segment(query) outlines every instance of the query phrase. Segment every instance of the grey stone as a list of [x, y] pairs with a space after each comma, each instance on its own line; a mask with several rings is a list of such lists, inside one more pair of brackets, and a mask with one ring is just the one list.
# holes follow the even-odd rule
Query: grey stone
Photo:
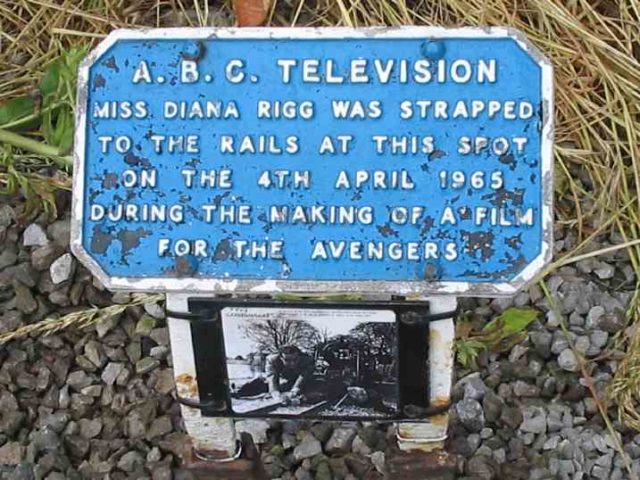
[[351, 450], [356, 454], [363, 456], [367, 456], [371, 454], [371, 450], [358, 434], [357, 436], [356, 434], [351, 445]]
[[517, 380], [513, 386], [513, 392], [515, 396], [520, 397], [535, 397], [539, 395], [539, 389], [535, 386], [521, 380]]
[[377, 451], [372, 453], [370, 457], [372, 463], [376, 469], [380, 474], [384, 475], [386, 474], [385, 459], [385, 453], [381, 451]]
[[151, 331], [155, 328], [157, 321], [154, 317], [148, 314], [144, 314], [138, 321], [135, 329], [135, 333], [141, 336], [148, 336]]
[[557, 447], [560, 440], [560, 436], [554, 435], [547, 438], [547, 439], [544, 443], [542, 449], [545, 450], [553, 450]]
[[529, 348], [525, 346], [518, 344], [514, 346], [513, 347], [509, 355], [509, 361], [514, 362], [516, 362], [521, 358], [528, 352]]
[[553, 336], [551, 333], [545, 330], [541, 330], [539, 331], [534, 331], [530, 333], [530, 339], [533, 345], [535, 350], [541, 357], [546, 359], [551, 356], [551, 343]]
[[84, 355], [80, 355], [75, 358], [75, 360], [76, 364], [83, 370], [87, 372], [93, 372], [97, 371], [97, 367], [85, 356]]
[[71, 373], [67, 377], [66, 382], [74, 391], [80, 392], [84, 387], [88, 386], [92, 383], [92, 379], [82, 370], [78, 370]]
[[475, 433], [471, 433], [466, 438], [468, 446], [470, 450], [471, 455], [472, 454], [480, 447], [481, 443], [481, 437], [479, 434]]
[[0, 253], [0, 270], [15, 264], [18, 260], [18, 256], [15, 251], [8, 248], [4, 248]]
[[70, 253], [66, 253], [60, 257], [52, 263], [49, 270], [50, 272], [51, 279], [54, 284], [59, 284], [68, 280], [72, 277], [75, 269], [75, 261]]
[[327, 442], [331, 436], [334, 428], [333, 424], [329, 422], [318, 422], [313, 425], [310, 429], [316, 439], [323, 443]]
[[609, 333], [601, 330], [593, 330], [590, 335], [590, 341], [591, 345], [599, 349], [605, 346], [608, 340]]
[[114, 315], [106, 318], [95, 325], [96, 331], [98, 338], [102, 338], [108, 334], [118, 323], [119, 317]]
[[168, 346], [160, 345], [158, 346], [152, 347], [149, 353], [151, 357], [160, 360], [164, 359], [169, 354], [170, 350]]
[[593, 271], [600, 279], [605, 280], [613, 278], [615, 270], [614, 266], [610, 264], [603, 262], [598, 262], [597, 268]]
[[131, 363], [135, 363], [140, 360], [142, 354], [141, 343], [138, 341], [132, 341], [126, 348], [126, 352], [127, 356]]
[[487, 421], [491, 422], [495, 422], [500, 416], [505, 405], [504, 401], [492, 391], [490, 390], [484, 395], [482, 404], [485, 415]]
[[129, 414], [125, 419], [125, 432], [128, 437], [134, 439], [141, 438], [146, 435], [146, 425], [144, 420], [138, 412], [134, 411]]
[[569, 460], [573, 458], [574, 450], [574, 446], [573, 448], [572, 442], [567, 439], [563, 439], [565, 440], [560, 441], [557, 447], [557, 452], [559, 457], [565, 459]]
[[572, 475], [575, 473], [575, 467], [572, 461], [570, 460], [560, 460], [558, 463], [558, 473], [565, 476]]
[[35, 390], [37, 381], [36, 377], [23, 370], [21, 370], [16, 376], [16, 384], [21, 388], [29, 390]]
[[595, 464], [604, 468], [609, 469], [613, 466], [613, 453], [609, 453], [601, 456], [596, 459]]
[[574, 344], [574, 349], [580, 354], [584, 355], [589, 349], [590, 344], [589, 337], [587, 336], [578, 336], [575, 341]]
[[35, 480], [36, 478], [34, 474], [34, 469], [32, 464], [24, 462], [17, 466], [13, 471], [10, 476], [7, 477], [8, 480]]
[[30, 289], [18, 281], [14, 281], [13, 284], [15, 296], [15, 305], [18, 310], [25, 314], [30, 314], [34, 312], [38, 309], [38, 303], [34, 297]]
[[143, 306], [146, 313], [157, 319], [161, 320], [165, 318], [165, 312], [164, 308], [160, 304], [154, 303], [147, 303]]
[[483, 456], [473, 456], [467, 464], [466, 473], [474, 479], [483, 480], [492, 480], [497, 478], [497, 469], [494, 463], [490, 458]]
[[40, 225], [33, 223], [26, 228], [23, 233], [23, 245], [27, 247], [38, 246], [42, 246], [47, 245], [49, 241], [45, 232]]
[[124, 472], [131, 473], [139, 469], [142, 469], [144, 465], [144, 460], [140, 453], [134, 450], [126, 453], [119, 459], [117, 463], [117, 467]]
[[584, 317], [580, 314], [574, 311], [569, 316], [569, 324], [573, 327], [580, 327], [584, 326], [585, 322], [585, 321]]
[[493, 436], [494, 434], [493, 430], [487, 426], [480, 431], [480, 436], [482, 440], [487, 439]]
[[7, 268], [0, 272], [0, 287], [7, 286], [18, 282], [30, 288], [36, 287], [39, 277], [39, 273], [31, 266], [30, 262], [23, 262]]
[[295, 446], [297, 442], [295, 436], [291, 434], [287, 433], [283, 433], [282, 436], [282, 445], [284, 449], [287, 449], [292, 448]]
[[13, 466], [19, 465], [23, 461], [24, 455], [24, 447], [18, 442], [8, 442], [1, 446], [0, 447], [0, 465]]
[[15, 310], [11, 310], [4, 312], [0, 317], [0, 333], [8, 332], [15, 329], [19, 327], [23, 324], [23, 316], [22, 312]]
[[53, 244], [49, 244], [44, 246], [37, 248], [31, 253], [31, 262], [33, 266], [36, 270], [42, 271], [47, 269], [51, 266], [54, 261], [61, 253], [61, 248]]
[[296, 471], [294, 476], [296, 480], [313, 480], [313, 476], [308, 469], [305, 468], [301, 466]]
[[563, 369], [567, 371], [574, 372], [579, 370], [579, 364], [577, 359], [571, 348], [567, 348], [561, 352], [558, 358], [558, 365]]
[[341, 427], [333, 430], [331, 436], [324, 447], [326, 451], [331, 454], [343, 454], [348, 452], [351, 448], [352, 442], [357, 433], [354, 428], [345, 428]]
[[605, 314], [605, 310], [603, 306], [600, 305], [596, 305], [589, 310], [587, 317], [586, 323], [586, 327], [590, 329], [597, 328], [603, 315]]
[[523, 422], [523, 416], [519, 409], [514, 407], [504, 407], [500, 415], [500, 421], [511, 428], [514, 429], [518, 428]]
[[609, 451], [609, 447], [607, 445], [607, 441], [606, 443], [604, 439], [601, 434], [600, 436], [596, 434], [591, 436], [591, 441], [596, 450], [597, 450], [602, 453], [606, 453]]
[[488, 388], [480, 377], [479, 375], [477, 376], [472, 376], [469, 380], [464, 383], [464, 398], [468, 398], [476, 400], [481, 400], [484, 396]]
[[456, 404], [456, 410], [461, 423], [469, 430], [473, 432], [478, 432], [485, 426], [485, 419], [483, 410], [481, 404], [476, 400], [470, 398], [462, 400]]
[[97, 437], [100, 433], [103, 426], [101, 418], [88, 419], [84, 418], [78, 421], [79, 429], [80, 434], [83, 438], [90, 439]]
[[493, 451], [493, 458], [496, 462], [498, 465], [502, 465], [506, 463], [506, 452], [504, 448], [500, 448]]
[[557, 330], [554, 334], [553, 340], [551, 346], [551, 351], [555, 354], [559, 354], [563, 351], [568, 348], [569, 344], [565, 336], [563, 331]]
[[538, 434], [547, 432], [547, 424], [546, 413], [542, 407], [532, 406], [527, 406], [522, 409], [523, 420], [520, 426], [520, 430], [524, 432]]
[[547, 313], [546, 320], [547, 318], [546, 325], [548, 327], [554, 329], [560, 326], [561, 322], [561, 318], [559, 318], [553, 310], [549, 310]]
[[235, 424], [237, 432], [244, 432], [250, 434], [254, 443], [259, 444], [267, 443], [267, 431], [270, 427], [267, 421], [260, 419], [247, 419], [245, 420], [237, 420]]
[[0, 390], [0, 413], [6, 413], [19, 410], [19, 405], [16, 398], [10, 391], [6, 390]]
[[175, 385], [174, 379], [173, 370], [169, 368], [157, 371], [157, 379], [154, 388], [160, 395], [165, 395], [171, 392]]
[[157, 466], [152, 469], [152, 480], [173, 480], [173, 475], [172, 470], [170, 466], [165, 464], [162, 464]]
[[85, 345], [84, 350], [85, 355], [88, 360], [94, 365], [98, 368], [102, 368], [106, 364], [107, 360], [102, 344], [94, 340], [91, 340]]
[[303, 460], [306, 458], [310, 458], [321, 453], [322, 453], [322, 446], [319, 440], [309, 433], [303, 439], [294, 449], [293, 454], [294, 459], [298, 462]]
[[66, 412], [62, 411], [58, 411], [50, 414], [44, 417], [40, 422], [40, 427], [42, 428], [46, 426], [50, 428], [57, 433], [62, 433], [65, 427], [70, 420], [70, 415]]
[[69, 245], [70, 239], [70, 219], [68, 218], [66, 219], [62, 219], [52, 223], [47, 227], [47, 231], [49, 238], [51, 238], [53, 243], [61, 247], [65, 248]]
[[159, 345], [162, 346], [168, 346], [170, 341], [168, 327], [164, 327], [160, 328], [155, 328], [149, 332], [149, 337]]
[[58, 399], [59, 407], [63, 409], [65, 409], [69, 407], [70, 402], [69, 385], [65, 385], [60, 389]]
[[47, 426], [45, 426], [33, 434], [32, 445], [36, 452], [56, 452], [60, 446], [60, 439], [57, 433], [52, 429]]
[[598, 465], [596, 465], [592, 468], [591, 473], [591, 475], [596, 478], [599, 479], [604, 480], [608, 480], [613, 477], [611, 477], [611, 470], [610, 468], [606, 468]]
[[120, 374], [125, 368], [125, 364], [116, 362], [111, 362], [107, 364], [102, 373], [101, 378], [104, 383], [108, 385], [113, 385]]
[[16, 219], [16, 215], [12, 207], [8, 204], [3, 204], [5, 205], [0, 206], [0, 227], [5, 228], [11, 225]]
[[151, 357], [146, 357], [136, 362], [136, 373], [140, 375], [147, 373], [151, 371], [160, 366], [160, 362], [158, 359]]
[[160, 461], [162, 457], [162, 453], [158, 447], [154, 446], [147, 454], [146, 458], [146, 462], [149, 463], [153, 463], [158, 462]]
[[566, 426], [563, 421], [560, 417], [559, 417], [551, 415], [547, 417], [547, 428], [549, 432], [555, 432], [559, 431]]
[[173, 430], [171, 419], [169, 416], [163, 416], [157, 418], [153, 420], [146, 434], [147, 438], [151, 439], [163, 436], [169, 433]]
[[608, 313], [602, 316], [599, 321], [597, 327], [600, 329], [609, 333], [615, 333], [623, 329], [626, 324], [626, 320], [624, 312], [620, 311], [617, 311], [612, 313]]

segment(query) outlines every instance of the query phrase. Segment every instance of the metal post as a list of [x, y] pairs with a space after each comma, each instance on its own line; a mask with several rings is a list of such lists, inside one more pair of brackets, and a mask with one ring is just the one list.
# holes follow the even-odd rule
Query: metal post
[[[217, 479], [229, 479], [256, 480], [265, 478], [259, 457], [250, 436], [238, 436], [233, 419], [222, 417], [204, 417], [199, 409], [182, 404], [181, 411], [187, 433], [191, 440], [185, 445], [184, 462], [187, 469], [191, 470], [195, 477], [202, 480]], [[175, 382], [178, 396], [196, 404], [200, 401], [192, 339], [191, 324], [188, 320], [168, 316], [168, 321]], [[189, 314], [188, 299], [199, 295], [187, 294], [167, 294], [167, 311]]]
[[[407, 480], [412, 478], [445, 479], [454, 478], [455, 460], [444, 451], [444, 443], [447, 437], [449, 414], [445, 412], [419, 421], [411, 422], [401, 422], [396, 424], [397, 448], [391, 447], [387, 457], [387, 466], [391, 478], [400, 478]], [[436, 407], [446, 406], [450, 403], [453, 375], [454, 357], [453, 342], [455, 337], [454, 318], [430, 321], [429, 336], [429, 345], [430, 405]], [[430, 314], [439, 314], [456, 311], [457, 299], [453, 297], [428, 297], [420, 299], [430, 303]]]

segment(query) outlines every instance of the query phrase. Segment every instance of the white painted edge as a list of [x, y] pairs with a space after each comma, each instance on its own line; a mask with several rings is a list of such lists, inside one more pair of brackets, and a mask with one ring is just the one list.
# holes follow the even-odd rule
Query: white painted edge
[[[430, 401], [433, 406], [450, 401], [454, 375], [454, 353], [453, 344], [455, 337], [454, 317], [430, 322], [429, 347], [429, 375]], [[448, 421], [448, 413], [443, 413], [445, 420], [440, 418], [436, 423], [427, 418], [412, 422], [400, 422], [396, 424], [396, 435], [399, 448], [403, 451], [419, 450], [424, 449], [426, 445], [441, 442], [447, 439]], [[429, 314], [438, 314], [457, 311], [457, 298], [449, 296], [420, 299], [429, 303]], [[411, 437], [402, 436], [401, 431], [411, 432]]]
[[[317, 292], [412, 295], [447, 295], [485, 297], [512, 296], [537, 277], [551, 260], [553, 240], [553, 145], [554, 121], [553, 65], [519, 30], [507, 27], [478, 27], [456, 28], [404, 26], [400, 27], [373, 27], [353, 29], [344, 27], [310, 28], [207, 28], [127, 29], [115, 30], [82, 61], [78, 72], [71, 232], [71, 251], [109, 290], [143, 291], [233, 293], [312, 293]], [[137, 39], [209, 39], [291, 39], [436, 38], [512, 39], [540, 66], [542, 76], [541, 93], [543, 104], [543, 125], [541, 135], [541, 144], [542, 238], [541, 253], [513, 280], [503, 283], [469, 282], [383, 281], [334, 281], [252, 280], [132, 277], [109, 276], [82, 246], [82, 234], [85, 140], [89, 68], [118, 41]]]
[[[233, 419], [222, 417], [204, 417], [199, 409], [181, 405], [181, 412], [187, 433], [191, 438], [194, 449], [205, 451], [213, 450], [226, 452], [231, 457], [237, 452], [237, 435], [234, 424]], [[189, 375], [197, 382], [197, 377], [192, 339], [191, 324], [188, 320], [169, 317], [168, 322], [172, 362], [177, 391], [188, 399], [199, 402], [199, 395], [189, 395], [185, 392], [180, 392], [178, 377], [185, 374]], [[166, 298], [166, 310], [184, 313], [188, 313], [188, 299], [192, 296], [169, 294]]]

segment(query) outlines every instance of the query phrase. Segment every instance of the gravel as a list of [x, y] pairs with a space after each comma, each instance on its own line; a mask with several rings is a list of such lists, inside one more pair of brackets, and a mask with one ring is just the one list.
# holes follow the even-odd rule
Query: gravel
[[[559, 310], [555, 312], [537, 285], [511, 299], [464, 299], [461, 308], [478, 328], [512, 305], [533, 307], [542, 313], [530, 327], [528, 337], [507, 352], [483, 352], [474, 368], [457, 367], [448, 448], [458, 456], [458, 475], [464, 479], [621, 479], [630, 478], [581, 376], [578, 360], [570, 345], [587, 358], [595, 389], [603, 395], [619, 364], [611, 339], [628, 327], [624, 313], [632, 294], [618, 285], [633, 285], [629, 261], [618, 252], [596, 260], [562, 268], [547, 278], [545, 283]], [[186, 440], [175, 390], [165, 313], [161, 305], [147, 304], [81, 330], [69, 329], [39, 338], [27, 338], [8, 343], [0, 351], [0, 478], [53, 480], [92, 478], [190, 479], [179, 460]], [[49, 224], [40, 217], [24, 227], [10, 205], [0, 205], [0, 333], [76, 308], [127, 303], [130, 294], [106, 292], [68, 252], [69, 221], [66, 217]], [[396, 436], [390, 425], [298, 421], [245, 421], [242, 427], [260, 444], [260, 456], [272, 479], [382, 479], [387, 448]], [[636, 472], [640, 475], [640, 436], [614, 422], [622, 445]], [[576, 241], [570, 234], [559, 230], [558, 239], [564, 246]], [[594, 248], [606, 248], [615, 242], [602, 236]]]
[[[571, 372], [575, 372], [579, 369], [579, 365], [577, 357], [574, 353], [570, 348], [567, 348], [562, 351], [558, 357], [558, 365], [563, 369]], [[584, 353], [587, 351], [585, 350], [579, 353]]]

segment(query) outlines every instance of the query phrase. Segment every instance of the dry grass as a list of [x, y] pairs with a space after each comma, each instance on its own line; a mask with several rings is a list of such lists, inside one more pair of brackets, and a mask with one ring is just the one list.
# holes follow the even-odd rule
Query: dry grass
[[68, 327], [72, 326], [76, 328], [85, 328], [107, 320], [120, 315], [128, 308], [134, 306], [138, 306], [150, 303], [157, 303], [164, 300], [164, 295], [160, 294], [134, 294], [129, 302], [125, 304], [116, 304], [101, 308], [93, 307], [72, 312], [60, 317], [53, 316], [39, 322], [21, 327], [18, 329], [0, 334], [0, 346], [10, 341], [32, 335], [37, 336], [42, 335], [44, 336], [53, 334]]
[[[633, 0], [377, 0], [277, 0], [270, 11], [269, 22], [273, 25], [353, 26], [414, 24], [455, 26], [472, 25], [507, 25], [520, 29], [551, 58], [555, 66], [557, 108], [556, 115], [556, 200], [557, 228], [574, 233], [578, 246], [555, 261], [554, 267], [604, 252], [594, 251], [592, 241], [617, 232], [621, 240], [617, 248], [625, 248], [636, 272], [640, 272], [640, 155], [638, 143], [640, 92], [640, 2]], [[211, 2], [215, 7], [202, 0], [145, 0], [134, 2], [123, 0], [0, 0], [0, 102], [33, 91], [48, 63], [76, 44], [93, 44], [111, 30], [119, 27], [229, 25], [232, 21], [229, 3]], [[619, 336], [617, 346], [629, 349], [618, 371], [610, 398], [618, 404], [620, 419], [640, 430], [638, 404], [640, 393], [640, 328], [634, 338]], [[631, 322], [639, 322], [638, 289], [629, 314]]]

